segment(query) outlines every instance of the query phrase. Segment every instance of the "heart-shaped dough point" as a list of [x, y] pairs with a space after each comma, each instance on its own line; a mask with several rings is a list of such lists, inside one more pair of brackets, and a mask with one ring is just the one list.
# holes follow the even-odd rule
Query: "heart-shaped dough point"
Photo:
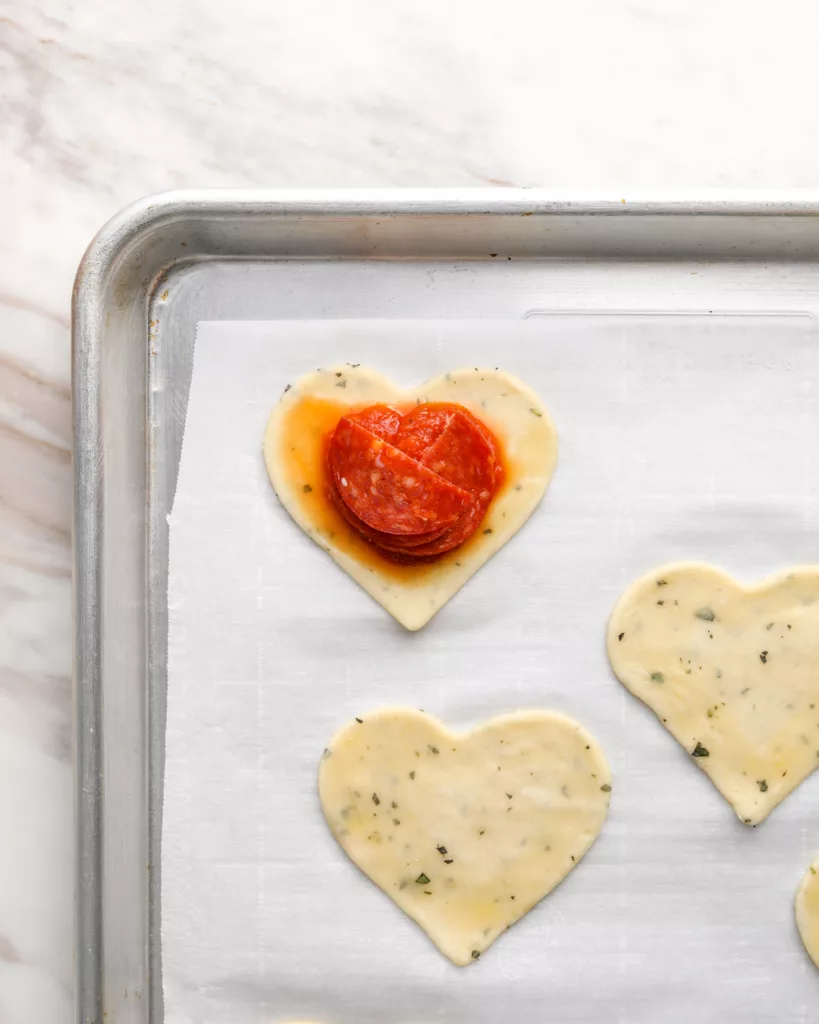
[[363, 716], [341, 730], [324, 753], [318, 778], [322, 809], [332, 833], [354, 863], [424, 929], [439, 949], [457, 965], [471, 964], [507, 929], [546, 896], [579, 862], [601, 830], [608, 809], [611, 786], [610, 772], [601, 748], [579, 724], [561, 714], [542, 711], [520, 712], [496, 718], [465, 734], [452, 733], [433, 717], [413, 709], [387, 709]]
[[797, 894], [795, 907], [797, 926], [806, 949], [814, 963], [819, 967], [819, 857], [809, 868]]
[[608, 626], [607, 649], [614, 672], [627, 688], [646, 703], [711, 779], [745, 824], [756, 825], [819, 765], [819, 567], [802, 567], [747, 589], [713, 566], [697, 563], [679, 563], [658, 568], [629, 587], [615, 607]]
[[[557, 435], [547, 410], [531, 389], [507, 373], [472, 368], [451, 372], [411, 391], [403, 391], [370, 369], [346, 365], [315, 371], [288, 388], [268, 418], [263, 453], [270, 479], [283, 506], [308, 536], [408, 630], [420, 629], [528, 519], [548, 488], [557, 461]], [[434, 412], [442, 407], [456, 411], [438, 424]], [[414, 422], [415, 409], [428, 410], [427, 421]], [[436, 500], [433, 506], [426, 500], [432, 489]], [[362, 412], [376, 406], [375, 417]]]

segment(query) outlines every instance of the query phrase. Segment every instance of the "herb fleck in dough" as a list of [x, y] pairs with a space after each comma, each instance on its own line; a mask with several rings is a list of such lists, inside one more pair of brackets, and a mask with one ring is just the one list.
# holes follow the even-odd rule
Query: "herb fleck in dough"
[[475, 962], [502, 932], [527, 913], [565, 877], [589, 849], [606, 819], [612, 785], [610, 772], [601, 748], [579, 724], [560, 714], [542, 711], [521, 712], [493, 719], [469, 733], [455, 734], [426, 713], [410, 709], [387, 709], [363, 715], [338, 732], [320, 761], [319, 790], [324, 815], [335, 838], [355, 864], [425, 930], [437, 947], [458, 966]]
[[819, 968], [819, 858], [809, 867], [796, 898], [796, 915], [797, 925], [803, 942], [808, 953], [815, 964]]
[[[534, 392], [516, 377], [498, 370], [470, 368], [449, 372], [411, 391], [402, 391], [387, 379], [367, 368], [347, 364], [317, 370], [288, 387], [270, 414], [264, 437], [264, 456], [268, 474], [282, 504], [299, 526], [350, 576], [408, 630], [419, 630], [522, 527], [544, 495], [557, 464], [557, 433], [547, 410]], [[316, 501], [323, 493], [323, 485], [312, 476], [319, 474], [323, 438], [301, 430], [291, 438], [293, 415], [304, 401], [340, 403], [331, 427], [347, 411], [376, 403], [409, 406], [429, 401], [461, 404], [486, 423], [502, 444], [507, 461], [507, 478], [492, 501], [482, 527], [468, 542], [432, 563], [399, 573], [396, 567], [378, 559], [357, 557], [343, 542], [337, 524], [328, 525], [316, 517]], [[294, 461], [300, 468], [311, 467], [311, 479], [292, 469]], [[350, 531], [342, 525], [343, 536]]]
[[725, 797], [745, 824], [756, 825], [819, 765], [819, 566], [803, 567], [746, 588], [718, 569], [702, 563], [680, 563], [656, 569], [629, 587], [615, 607], [608, 626], [608, 655], [616, 676], [653, 711]]

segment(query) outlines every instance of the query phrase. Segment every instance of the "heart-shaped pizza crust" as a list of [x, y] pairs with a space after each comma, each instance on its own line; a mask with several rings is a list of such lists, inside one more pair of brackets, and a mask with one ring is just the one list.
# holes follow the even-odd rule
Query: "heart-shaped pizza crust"
[[[407, 629], [418, 630], [454, 595], [475, 572], [519, 530], [541, 500], [554, 473], [557, 457], [557, 435], [547, 410], [531, 389], [509, 374], [495, 370], [467, 369], [454, 371], [407, 392], [371, 370], [358, 366], [343, 365], [315, 371], [288, 388], [270, 415], [264, 439], [264, 456], [270, 479], [283, 505], [300, 527], [358, 583]], [[326, 441], [344, 414], [379, 403], [407, 410], [423, 403], [456, 403], [466, 408], [487, 426], [502, 445], [505, 475], [478, 530], [464, 543], [433, 561], [401, 565], [382, 556], [345, 521], [327, 497], [325, 458]]]
[[756, 825], [819, 765], [819, 567], [804, 567], [746, 589], [712, 565], [681, 563], [659, 568], [633, 584], [618, 601], [608, 625], [607, 646], [612, 667], [622, 683], [649, 706], [710, 778], [745, 824]]
[[819, 967], [819, 857], [808, 869], [797, 895], [795, 909], [798, 929], [806, 949], [814, 963]]
[[386, 709], [355, 720], [334, 738], [320, 763], [319, 786], [322, 808], [332, 833], [354, 863], [424, 929], [438, 948], [458, 966], [476, 961], [501, 933], [527, 913], [573, 869], [597, 837], [607, 814], [611, 784], [609, 768], [600, 747], [580, 725], [561, 714], [541, 711], [523, 712], [499, 717], [466, 734], [454, 734], [431, 716], [413, 709]]

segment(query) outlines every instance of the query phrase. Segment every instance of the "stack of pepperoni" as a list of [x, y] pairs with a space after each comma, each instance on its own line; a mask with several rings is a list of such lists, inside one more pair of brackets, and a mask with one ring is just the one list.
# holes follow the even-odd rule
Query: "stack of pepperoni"
[[417, 406], [405, 415], [386, 405], [376, 405], [341, 418], [329, 440], [327, 451], [328, 490], [331, 501], [349, 524], [383, 554], [397, 561], [432, 559], [463, 544], [480, 525], [501, 482], [503, 470], [498, 443], [486, 426], [462, 406], [448, 403], [428, 403]]

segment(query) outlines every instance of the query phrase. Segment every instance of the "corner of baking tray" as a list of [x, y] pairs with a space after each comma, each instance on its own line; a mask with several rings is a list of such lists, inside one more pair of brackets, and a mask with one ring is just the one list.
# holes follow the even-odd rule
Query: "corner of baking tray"
[[113, 270], [126, 251], [142, 236], [181, 214], [186, 207], [185, 192], [168, 192], [139, 200], [122, 209], [97, 232], [84, 253], [75, 276], [73, 291], [72, 323], [76, 344], [77, 333], [94, 324], [95, 307], [101, 296]]

